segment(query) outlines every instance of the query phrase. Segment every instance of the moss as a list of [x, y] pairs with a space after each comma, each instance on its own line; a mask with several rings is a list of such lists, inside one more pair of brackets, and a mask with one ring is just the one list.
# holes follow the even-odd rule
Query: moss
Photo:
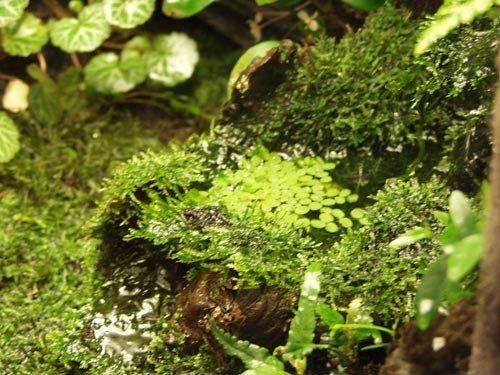
[[419, 183], [414, 179], [390, 182], [374, 196], [375, 203], [367, 209], [370, 226], [360, 228], [347, 234], [337, 243], [333, 245], [326, 256], [329, 260], [325, 265], [325, 293], [340, 307], [346, 307], [355, 298], [361, 298], [381, 323], [386, 325], [395, 321], [406, 321], [414, 315], [414, 295], [420, 279], [430, 263], [443, 252], [438, 240], [428, 240], [397, 250], [391, 248], [387, 245], [400, 235], [416, 226], [429, 225], [435, 233], [441, 233], [442, 226], [433, 215], [434, 210], [443, 210], [446, 205], [447, 190], [442, 181], [435, 178], [426, 183]]

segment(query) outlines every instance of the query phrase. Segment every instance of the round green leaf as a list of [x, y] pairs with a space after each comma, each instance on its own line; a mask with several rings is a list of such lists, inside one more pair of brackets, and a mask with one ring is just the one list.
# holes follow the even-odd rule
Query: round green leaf
[[144, 23], [151, 18], [155, 8], [155, 0], [104, 0], [104, 10], [107, 21], [111, 24], [126, 29], [133, 28]]
[[48, 31], [46, 27], [39, 18], [30, 13], [26, 12], [17, 22], [7, 25], [3, 30], [3, 46], [6, 52], [11, 55], [26, 57], [31, 54], [39, 52], [48, 41]]
[[164, 0], [162, 8], [163, 13], [170, 17], [179, 18], [184, 18], [189, 17], [199, 12], [216, 0]]
[[2, 4], [0, 7], [0, 27], [3, 27], [12, 22], [18, 20], [21, 16], [24, 10], [29, 4], [29, 0], [2, 0]]
[[102, 42], [110, 36], [110, 26], [106, 19], [102, 4], [95, 4], [87, 6], [79, 13], [78, 18], [65, 18], [54, 22], [50, 24], [50, 35], [52, 43], [56, 46], [69, 53], [74, 52], [89, 52], [94, 50], [101, 45]]
[[146, 65], [142, 59], [137, 55], [126, 56], [125, 50], [121, 58], [113, 52], [100, 54], [91, 59], [89, 63], [84, 67], [85, 80], [89, 86], [102, 93], [109, 94], [119, 94], [129, 91], [145, 80], [147, 73]]
[[470, 272], [478, 263], [483, 253], [483, 234], [475, 234], [467, 237], [456, 243], [454, 252], [448, 257], [447, 264], [447, 276], [450, 281], [458, 281]]
[[331, 233], [335, 233], [339, 231], [339, 229], [338, 225], [332, 222], [328, 223], [327, 223], [325, 227], [325, 230]]
[[184, 33], [172, 32], [174, 33], [159, 35], [153, 41], [154, 50], [149, 51], [145, 54], [150, 78], [155, 81], [159, 82], [168, 87], [172, 87], [190, 78], [199, 59], [196, 42]]
[[0, 112], [0, 162], [7, 162], [11, 160], [20, 148], [19, 137], [19, 132], [13, 120], [4, 112]]

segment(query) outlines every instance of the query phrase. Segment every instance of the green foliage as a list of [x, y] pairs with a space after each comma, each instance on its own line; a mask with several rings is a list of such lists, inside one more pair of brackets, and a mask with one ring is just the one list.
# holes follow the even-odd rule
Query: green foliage
[[364, 302], [365, 306], [375, 317], [375, 321], [385, 326], [389, 325], [396, 321], [406, 321], [414, 315], [414, 300], [417, 286], [427, 268], [441, 253], [439, 242], [435, 240], [425, 240], [425, 246], [409, 246], [397, 250], [388, 244], [408, 228], [428, 227], [437, 233], [443, 226], [436, 220], [432, 220], [434, 211], [442, 209], [445, 205], [446, 189], [436, 177], [425, 183], [419, 183], [413, 179], [406, 181], [391, 181], [373, 197], [375, 202], [366, 209], [370, 225], [345, 234], [338, 242], [333, 244], [327, 256], [329, 260], [324, 266], [325, 280], [324, 290], [328, 301], [336, 301], [338, 306], [348, 306], [352, 300], [359, 298]]
[[43, 24], [41, 19], [26, 11], [17, 21], [5, 26], [2, 33], [2, 40], [3, 46], [6, 52], [11, 55], [26, 57], [41, 50], [42, 47], [48, 42], [49, 36], [47, 27]]
[[180, 18], [184, 18], [192, 16], [199, 12], [216, 0], [163, 0], [162, 12], [171, 17]]
[[[328, 343], [328, 348], [332, 356], [337, 357], [343, 366], [348, 366], [357, 362], [359, 358], [359, 350], [371, 349], [384, 346], [382, 332], [388, 334], [394, 341], [395, 331], [387, 328], [375, 325], [369, 311], [363, 305], [361, 299], [355, 299], [349, 305], [345, 317], [337, 310], [323, 303], [318, 304], [316, 310], [322, 321], [327, 324], [330, 329]], [[374, 343], [368, 346], [365, 343], [370, 340]]]
[[20, 18], [24, 10], [29, 4], [29, 0], [5, 0], [0, 9], [0, 27], [4, 27], [10, 23], [14, 22]]
[[378, 8], [384, 4], [386, 0], [343, 0], [344, 2], [345, 3], [355, 8], [360, 9], [366, 11], [370, 11]]
[[[475, 269], [483, 252], [483, 222], [475, 216], [466, 197], [460, 191], [453, 191], [450, 196], [449, 203], [449, 214], [439, 211], [435, 212], [436, 216], [445, 226], [440, 239], [444, 254], [434, 262], [424, 276], [416, 294], [417, 318], [417, 324], [422, 329], [427, 328], [435, 315], [443, 299], [447, 299], [451, 303], [467, 292], [462, 290], [459, 281], [469, 274]], [[401, 237], [391, 242], [390, 247], [399, 248], [420, 240], [423, 236], [416, 235], [409, 233], [402, 235], [406, 240], [402, 242]], [[425, 234], [427, 238], [432, 237], [432, 232], [427, 230]], [[415, 233], [415, 229], [411, 231]]]
[[[315, 310], [320, 289], [320, 278], [321, 272], [319, 263], [311, 264], [305, 273], [297, 310], [291, 322], [286, 345], [275, 349], [275, 352], [279, 352], [283, 361], [289, 362], [295, 368], [298, 375], [303, 375], [306, 369], [307, 357], [314, 349], [326, 347], [313, 343], [316, 324]], [[222, 331], [212, 322], [211, 327], [216, 339], [224, 348], [228, 354], [237, 356], [242, 360], [248, 370], [241, 374], [250, 375], [288, 375], [284, 370], [284, 364], [275, 356], [270, 354], [267, 349], [236, 338]]]
[[463, 24], [469, 23], [486, 12], [495, 5], [499, 5], [500, 1], [496, 0], [447, 0], [439, 9], [434, 16], [434, 20], [430, 24], [420, 35], [414, 50], [415, 55], [419, 55], [427, 51], [431, 45], [451, 32], [455, 28]]
[[0, 163], [4, 163], [12, 159], [17, 152], [20, 148], [19, 137], [19, 132], [13, 120], [4, 112], [0, 112]]
[[[189, 193], [188, 198], [192, 197], [194, 203], [216, 204], [224, 206], [230, 214], [242, 217], [253, 211], [260, 213], [272, 220], [287, 224], [291, 224], [298, 228], [304, 228], [309, 232], [312, 228], [321, 229], [331, 233], [336, 233], [342, 228], [352, 228], [355, 220], [366, 226], [363, 209], [357, 208], [343, 209], [339, 207], [357, 202], [358, 196], [349, 189], [343, 188], [332, 181], [331, 172], [335, 167], [334, 163], [325, 162], [320, 157], [309, 157], [287, 160], [276, 153], [271, 153], [263, 147], [258, 147], [239, 161], [239, 166], [236, 171], [226, 170], [214, 179], [212, 187], [206, 192], [196, 190]], [[350, 210], [350, 214], [345, 213]]]

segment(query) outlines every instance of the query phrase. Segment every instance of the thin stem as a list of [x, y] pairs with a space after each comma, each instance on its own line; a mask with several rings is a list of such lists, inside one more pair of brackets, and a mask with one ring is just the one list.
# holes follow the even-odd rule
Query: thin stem
[[63, 18], [72, 17], [75, 15], [74, 14], [60, 4], [58, 0], [42, 0], [58, 18]]

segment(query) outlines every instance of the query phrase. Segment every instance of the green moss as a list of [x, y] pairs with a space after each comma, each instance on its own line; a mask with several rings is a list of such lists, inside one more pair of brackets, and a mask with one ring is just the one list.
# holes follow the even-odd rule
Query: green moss
[[430, 263], [442, 253], [438, 240], [429, 240], [397, 250], [389, 248], [388, 244], [404, 232], [416, 226], [430, 225], [435, 233], [440, 233], [442, 226], [433, 215], [433, 210], [442, 210], [446, 205], [446, 188], [438, 179], [434, 178], [426, 183], [419, 183], [413, 179], [406, 182], [390, 182], [374, 196], [375, 203], [366, 210], [370, 225], [347, 233], [339, 242], [334, 244], [326, 257], [329, 261], [324, 263], [325, 282], [324, 291], [337, 305], [346, 307], [355, 298], [361, 298], [366, 305], [384, 325], [396, 321], [406, 321], [414, 315], [414, 296], [420, 279]]

